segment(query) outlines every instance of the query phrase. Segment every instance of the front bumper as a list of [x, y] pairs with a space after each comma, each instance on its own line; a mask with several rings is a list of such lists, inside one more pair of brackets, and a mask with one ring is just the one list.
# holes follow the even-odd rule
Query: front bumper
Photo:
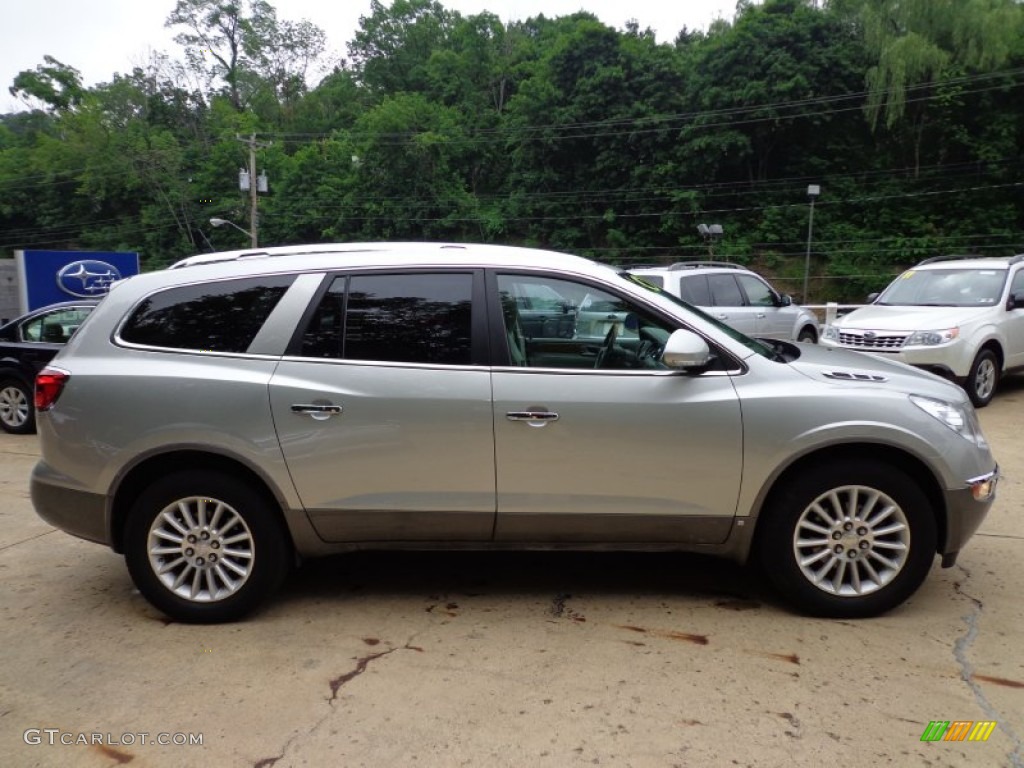
[[939, 552], [942, 556], [942, 567], [947, 568], [955, 564], [958, 553], [979, 528], [995, 499], [999, 475], [998, 465], [992, 472], [970, 480], [966, 488], [945, 491], [946, 521], [946, 531], [945, 540], [940, 543]]
[[904, 363], [939, 375], [950, 380], [961, 381], [968, 377], [973, 361], [973, 357], [962, 343], [953, 343], [931, 347], [921, 346], [890, 348], [881, 348], [843, 344], [823, 337], [819, 342], [824, 346], [870, 354]]

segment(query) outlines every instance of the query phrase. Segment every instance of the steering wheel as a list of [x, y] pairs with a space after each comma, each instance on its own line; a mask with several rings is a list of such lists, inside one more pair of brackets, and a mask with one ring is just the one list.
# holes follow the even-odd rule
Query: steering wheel
[[663, 344], [659, 338], [647, 328], [645, 327], [640, 329], [639, 333], [640, 341], [636, 350], [636, 361], [642, 366], [646, 366], [657, 361], [660, 357], [663, 348]]
[[618, 323], [612, 323], [611, 327], [606, 335], [602, 347], [598, 353], [595, 362], [595, 369], [603, 368], [606, 362], [610, 361], [613, 353], [616, 337], [617, 339]]

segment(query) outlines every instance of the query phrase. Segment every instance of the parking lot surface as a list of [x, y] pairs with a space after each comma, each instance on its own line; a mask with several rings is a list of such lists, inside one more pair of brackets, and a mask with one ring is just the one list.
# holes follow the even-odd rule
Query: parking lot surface
[[[167, 622], [135, 592], [121, 558], [104, 548], [55, 531], [34, 515], [28, 495], [28, 475], [39, 454], [36, 437], [0, 436], [0, 766], [421, 766], [999, 766], [1024, 767], [1024, 530], [1023, 376], [1008, 380], [991, 405], [978, 413], [1003, 472], [996, 505], [953, 569], [934, 568], [921, 590], [903, 606], [881, 618], [853, 622], [810, 619], [793, 614], [749, 571], [725, 561], [680, 554], [452, 553], [364, 553], [307, 563], [266, 608], [239, 625], [191, 626]], [[921, 741], [931, 721], [995, 722], [988, 741]]]

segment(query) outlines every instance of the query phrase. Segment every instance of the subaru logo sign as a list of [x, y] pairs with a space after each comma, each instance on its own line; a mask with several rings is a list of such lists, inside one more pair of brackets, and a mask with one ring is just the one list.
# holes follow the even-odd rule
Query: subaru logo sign
[[61, 291], [75, 297], [87, 298], [102, 295], [107, 293], [112, 283], [122, 278], [121, 273], [116, 267], [106, 262], [97, 260], [79, 260], [65, 265], [57, 274], [57, 284]]

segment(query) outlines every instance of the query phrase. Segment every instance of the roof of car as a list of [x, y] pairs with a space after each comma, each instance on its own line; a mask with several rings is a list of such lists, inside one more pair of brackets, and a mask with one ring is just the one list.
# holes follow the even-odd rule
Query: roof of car
[[124, 282], [168, 285], [185, 284], [199, 279], [204, 280], [303, 271], [329, 271], [342, 268], [419, 267], [469, 267], [492, 266], [512, 268], [548, 267], [584, 275], [594, 275], [614, 271], [612, 267], [577, 256], [554, 251], [523, 247], [467, 243], [397, 242], [360, 242], [286, 246], [240, 250], [198, 255], [181, 260], [165, 270], [140, 274]]
[[1024, 255], [1008, 256], [949, 255], [947, 256], [938, 256], [926, 259], [920, 262], [910, 269], [927, 269], [962, 268], [977, 269], [1006, 267], [1024, 260]]
[[750, 271], [747, 267], [733, 262], [715, 261], [684, 261], [672, 263], [668, 265], [658, 266], [645, 265], [641, 267], [629, 268], [629, 272], [637, 274], [657, 274], [672, 271], [696, 270], [701, 269], [715, 269], [745, 271]]

